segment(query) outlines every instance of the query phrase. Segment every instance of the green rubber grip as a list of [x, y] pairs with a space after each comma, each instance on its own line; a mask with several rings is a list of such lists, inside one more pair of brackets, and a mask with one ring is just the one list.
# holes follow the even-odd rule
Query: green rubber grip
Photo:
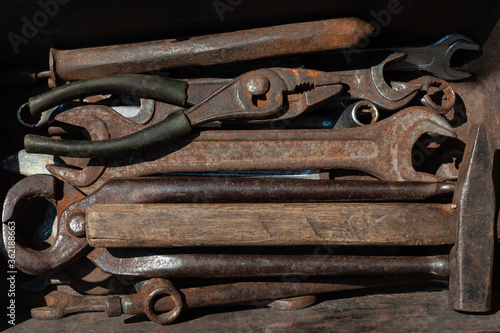
[[30, 134], [26, 135], [24, 139], [25, 152], [32, 153], [49, 154], [58, 156], [91, 158], [94, 157], [109, 157], [139, 152], [148, 149], [159, 146], [186, 135], [190, 133], [192, 128], [189, 120], [181, 110], [169, 116], [164, 120], [145, 129], [123, 137], [107, 140], [98, 140], [94, 141], [53, 139], [48, 137]]
[[183, 106], [187, 99], [187, 82], [158, 76], [135, 74], [121, 74], [91, 79], [77, 81], [64, 85], [30, 98], [28, 102], [30, 113], [35, 116], [48, 109], [73, 100], [90, 96], [104, 94], [129, 94], [141, 97], [155, 99]]

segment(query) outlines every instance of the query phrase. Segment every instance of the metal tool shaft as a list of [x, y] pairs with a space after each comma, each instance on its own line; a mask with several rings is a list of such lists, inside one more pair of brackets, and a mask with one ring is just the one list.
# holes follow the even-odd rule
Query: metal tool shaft
[[230, 202], [303, 202], [326, 201], [407, 201], [438, 200], [451, 197], [455, 188], [455, 183], [360, 181], [304, 180], [300, 179], [257, 179], [222, 177], [148, 177], [146, 178], [116, 179], [108, 182], [99, 192], [94, 195], [100, 198], [100, 203], [133, 203], [129, 198], [135, 197], [150, 198], [140, 202], [167, 202], [171, 203], [194, 202], [202, 203], [207, 202], [219, 203]]
[[[151, 320], [161, 324], [168, 324], [177, 319], [183, 309], [235, 304], [239, 304], [258, 301], [279, 299], [283, 302], [287, 302], [296, 309], [303, 308], [313, 304], [315, 300], [313, 296], [297, 298], [290, 297], [313, 295], [321, 293], [350, 290], [388, 285], [395, 285], [405, 283], [414, 283], [428, 278], [414, 275], [406, 277], [352, 277], [348, 278], [340, 277], [334, 277], [326, 279], [309, 278], [308, 282], [243, 282], [181, 289], [178, 292], [168, 280], [160, 279], [151, 279], [142, 284], [138, 294], [134, 294], [122, 297], [121, 302], [122, 312], [129, 314], [137, 314], [146, 313]], [[266, 304], [271, 307], [275, 307], [276, 302]]]
[[269, 27], [191, 38], [184, 40], [163, 40], [141, 43], [71, 50], [51, 50], [49, 63], [54, 83], [92, 78], [121, 73], [141, 73], [185, 66], [203, 66], [289, 55], [340, 49], [354, 46], [363, 38], [370, 34], [373, 30], [372, 26], [357, 18], [343, 18], [320, 21]]
[[219, 278], [234, 277], [305, 276], [354, 275], [403, 275], [410, 274], [427, 275], [443, 279], [449, 278], [449, 261], [447, 255], [424, 257], [354, 256], [332, 255], [248, 255], [226, 254], [179, 254], [155, 255], [150, 252], [139, 249], [113, 249], [97, 248], [87, 256], [99, 267], [104, 271], [113, 274], [133, 276], [174, 278], [201, 277]]
[[[213, 184], [217, 181], [200, 178], [186, 181], [188, 185], [184, 187], [182, 180], [168, 177], [152, 178], [117, 179], [111, 180], [103, 187], [91, 195], [79, 200], [83, 195], [69, 185], [64, 185], [54, 177], [46, 175], [35, 175], [18, 182], [9, 192], [4, 205], [3, 222], [14, 222], [21, 217], [20, 207], [34, 198], [45, 198], [61, 207], [57, 237], [51, 247], [42, 251], [35, 251], [16, 241], [16, 266], [28, 274], [39, 275], [49, 274], [58, 270], [79, 257], [88, 246], [85, 236], [84, 225], [85, 211], [96, 203], [111, 204], [209, 201], [218, 200], [228, 202], [244, 199], [259, 201], [259, 188], [270, 191], [260, 197], [270, 201], [281, 202], [286, 198], [291, 199], [296, 195], [303, 200], [310, 195], [309, 200], [334, 200], [348, 194], [361, 199], [363, 193], [355, 194], [358, 189], [362, 189], [362, 183], [353, 182], [340, 184], [351, 184], [352, 188], [335, 190], [335, 182], [295, 180], [285, 186], [286, 181], [261, 179], [246, 180], [242, 179], [226, 179], [224, 183]], [[367, 186], [367, 198], [377, 197], [377, 185], [375, 187]], [[449, 193], [452, 188], [446, 186], [440, 190], [438, 185], [437, 193]], [[3, 231], [5, 243], [7, 242], [8, 230], [5, 223]], [[328, 189], [328, 183], [333, 186], [331, 192], [321, 192]], [[405, 185], [392, 183], [396, 188], [393, 193], [398, 193], [397, 187]], [[390, 197], [395, 198], [384, 189], [383, 192]], [[410, 189], [400, 191], [410, 193]], [[240, 184], [232, 187], [231, 183]], [[225, 189], [233, 187], [233, 191]], [[236, 193], [242, 193], [239, 198]], [[19, 240], [23, 239], [20, 233]], [[312, 190], [308, 190], [309, 184]]]

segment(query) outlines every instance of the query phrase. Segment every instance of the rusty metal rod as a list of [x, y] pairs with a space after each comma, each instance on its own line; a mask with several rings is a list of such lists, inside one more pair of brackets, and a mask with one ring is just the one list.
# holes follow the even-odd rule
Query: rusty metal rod
[[141, 200], [137, 203], [151, 203], [158, 202], [179, 203], [196, 202], [200, 203], [261, 202], [304, 202], [327, 201], [414, 201], [435, 200], [451, 198], [455, 189], [455, 183], [449, 182], [401, 182], [354, 180], [337, 181], [333, 180], [274, 179], [243, 178], [225, 177], [142, 177], [133, 178], [110, 179], [99, 192], [98, 198], [121, 196], [124, 200], [113, 200], [99, 201], [99, 203], [136, 203], [127, 198], [137, 197], [152, 198], [148, 200]]
[[107, 273], [130, 276], [176, 278], [181, 277], [204, 277], [209, 278], [283, 276], [305, 275], [311, 276], [346, 275], [427, 275], [442, 279], [447, 279], [449, 274], [449, 262], [448, 255], [395, 257], [385, 256], [304, 255], [249, 255], [227, 254], [179, 254], [157, 255], [141, 250], [110, 250], [103, 248], [97, 248], [87, 256], [97, 266]]
[[300, 23], [246, 30], [191, 38], [184, 40], [163, 40], [140, 43], [70, 50], [61, 50], [51, 49], [49, 63], [52, 76], [51, 81], [56, 84], [67, 81], [86, 79], [116, 74], [131, 74], [187, 66], [203, 66], [289, 55], [332, 50], [351, 47], [373, 32], [373, 27], [367, 23], [357, 18], [341, 18], [312, 22]]

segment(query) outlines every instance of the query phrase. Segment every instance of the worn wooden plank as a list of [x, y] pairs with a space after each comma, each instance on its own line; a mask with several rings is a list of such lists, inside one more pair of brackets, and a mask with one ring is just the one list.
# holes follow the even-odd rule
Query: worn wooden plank
[[177, 322], [167, 326], [162, 326], [150, 321], [143, 315], [130, 316], [126, 315], [108, 318], [104, 313], [85, 313], [77, 314], [53, 321], [42, 321], [29, 318], [29, 309], [25, 305], [33, 302], [19, 303], [17, 325], [8, 330], [9, 333], [24, 332], [165, 332], [224, 332], [351, 332], [497, 332], [500, 325], [499, 299], [494, 299], [493, 312], [487, 315], [474, 315], [459, 313], [448, 307], [448, 290], [430, 292], [426, 290], [439, 290], [443, 287], [439, 285], [423, 285], [422, 287], [410, 288], [406, 287], [396, 288], [388, 287], [373, 291], [358, 291], [337, 293], [320, 296], [316, 305], [298, 311], [281, 311], [264, 307], [259, 303], [254, 303], [247, 307], [217, 307], [185, 310]]
[[274, 204], [205, 204], [187, 203], [185, 204], [160, 204], [96, 205], [90, 208], [86, 215], [86, 233], [90, 245], [96, 247], [156, 247], [211, 246], [326, 245], [433, 245], [453, 244], [456, 237], [456, 208], [450, 204], [411, 204], [395, 203], [381, 204], [359, 203], [296, 203]]

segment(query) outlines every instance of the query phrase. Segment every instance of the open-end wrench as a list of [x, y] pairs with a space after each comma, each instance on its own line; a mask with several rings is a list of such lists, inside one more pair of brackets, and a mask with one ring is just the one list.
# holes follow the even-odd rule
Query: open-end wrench
[[[411, 107], [377, 123], [362, 127], [336, 130], [286, 130], [234, 131], [203, 131], [195, 137], [190, 137], [156, 149], [122, 157], [111, 158], [106, 169], [96, 182], [92, 184], [94, 177], [86, 177], [87, 169], [76, 170], [59, 166], [47, 166], [48, 170], [56, 177], [76, 186], [93, 186], [84, 191], [95, 190], [109, 178], [140, 176], [165, 173], [184, 172], [246, 171], [255, 170], [288, 170], [347, 169], [363, 171], [383, 180], [394, 181], [443, 181], [440, 177], [415, 171], [412, 165], [411, 158], [412, 149], [417, 139], [426, 132], [452, 137], [456, 135], [452, 128], [442, 117], [424, 107]], [[109, 137], [116, 137], [137, 131], [138, 125], [101, 106], [94, 106], [72, 110], [58, 116], [59, 121], [84, 127], [92, 127], [97, 117], [108, 123]]]
[[466, 36], [458, 34], [452, 34], [445, 37], [433, 44], [429, 46], [418, 48], [401, 48], [395, 49], [395, 51], [404, 53], [408, 56], [404, 60], [390, 64], [385, 69], [392, 70], [413, 71], [417, 70], [429, 72], [444, 80], [461, 80], [469, 77], [473, 74], [451, 67], [451, 59], [457, 50], [462, 50], [479, 51], [481, 47], [470, 38]]
[[[491, 289], [496, 217], [494, 192], [492, 184], [491, 157], [488, 153], [487, 137], [483, 126], [476, 129], [465, 154], [470, 158], [459, 179], [460, 186], [455, 193], [454, 204], [450, 209], [457, 209], [456, 219], [431, 210], [434, 220], [457, 226], [455, 247], [449, 256], [419, 257], [386, 257], [295, 255], [261, 255], [195, 254], [191, 253], [169, 254], [170, 250], [164, 254], [141, 250], [121, 249], [117, 252], [102, 248], [95, 249], [87, 257], [106, 273], [148, 277], [227, 277], [231, 276], [246, 277], [253, 276], [314, 275], [427, 274], [441, 278], [450, 277], [451, 306], [460, 311], [488, 311], [491, 304]], [[36, 251], [23, 247], [16, 240], [16, 266], [29, 274], [50, 274], [84, 254], [87, 247], [83, 222], [86, 210], [97, 202], [109, 203], [133, 201], [138, 202], [159, 202], [158, 197], [166, 194], [162, 187], [146, 186], [121, 186], [118, 191], [112, 187], [80, 200], [81, 195], [68, 185], [63, 186], [52, 177], [40, 175], [28, 178], [11, 189], [7, 196], [3, 214], [4, 230], [4, 243], [9, 239], [8, 227], [20, 221], [29, 201], [41, 197], [52, 199], [58, 207], [67, 207], [60, 215], [57, 240], [48, 250]], [[467, 251], [473, 240], [480, 240], [482, 246], [476, 251]], [[405, 229], [404, 220], [396, 217], [397, 223]], [[355, 222], [356, 229], [361, 236], [369, 232], [359, 230]], [[140, 182], [144, 179], [126, 180], [127, 183]], [[394, 214], [390, 213], [384, 217], [395, 219]], [[448, 228], [452, 241], [455, 232]], [[170, 198], [182, 199], [178, 195]], [[77, 200], [68, 206], [72, 200]]]

